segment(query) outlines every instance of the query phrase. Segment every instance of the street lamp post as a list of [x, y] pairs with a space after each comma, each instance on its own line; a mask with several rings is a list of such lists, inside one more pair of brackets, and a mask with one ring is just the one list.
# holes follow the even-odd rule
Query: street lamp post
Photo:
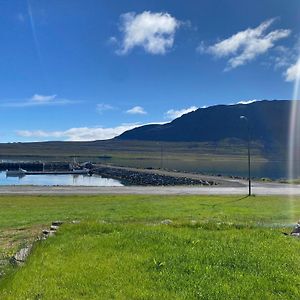
[[240, 116], [240, 119], [242, 119], [246, 121], [247, 123], [248, 142], [248, 196], [251, 196], [251, 168], [250, 151], [250, 126], [248, 118], [245, 116]]

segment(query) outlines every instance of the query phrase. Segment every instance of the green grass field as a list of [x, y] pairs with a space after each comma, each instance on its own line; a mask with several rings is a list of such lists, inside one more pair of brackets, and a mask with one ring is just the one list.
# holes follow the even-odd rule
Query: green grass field
[[[300, 199], [291, 200], [285, 197], [193, 196], [66, 196], [62, 197], [40, 196], [0, 197], [0, 253], [2, 261], [0, 272], [4, 273], [0, 279], [0, 299], [300, 299], [300, 240], [281, 234], [291, 230], [291, 224], [295, 223], [300, 215]], [[20, 247], [33, 239], [41, 229], [49, 226], [51, 222], [58, 219], [64, 222], [57, 235], [41, 242], [37, 242], [27, 262], [21, 267], [14, 267], [4, 264], [5, 260]], [[173, 220], [167, 225], [160, 222], [167, 219]], [[80, 220], [80, 224], [72, 224], [71, 220]]]

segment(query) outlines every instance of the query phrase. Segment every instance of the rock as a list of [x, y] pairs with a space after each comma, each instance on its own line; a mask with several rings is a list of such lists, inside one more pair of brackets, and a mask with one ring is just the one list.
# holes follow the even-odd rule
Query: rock
[[50, 231], [49, 236], [54, 236], [56, 232], [57, 231], [51, 230]]
[[52, 224], [52, 226], [60, 226], [64, 223], [61, 221], [53, 221]]
[[50, 227], [50, 231], [53, 230], [51, 231], [56, 231], [59, 227], [60, 226], [51, 225]]
[[97, 167], [93, 172], [102, 176], [103, 177], [118, 179], [124, 182], [128, 185], [157, 186], [164, 186], [187, 185], [215, 185], [216, 183], [211, 181], [207, 181], [199, 179], [193, 179], [186, 177], [182, 177], [172, 176], [154, 173], [153, 174], [135, 171], [114, 168], [104, 167]]
[[165, 224], [168, 225], [173, 223], [173, 221], [169, 219], [164, 219], [166, 220], [161, 221], [161, 224]]
[[49, 230], [43, 230], [42, 233], [43, 233], [45, 237], [52, 236], [56, 233], [56, 230], [51, 229]]
[[27, 246], [21, 249], [13, 256], [12, 260], [16, 262], [16, 263], [20, 263], [25, 262], [25, 261], [31, 250], [32, 246]]
[[300, 234], [300, 221], [298, 221], [298, 222], [294, 228], [291, 233], [291, 235], [295, 236], [299, 236]]
[[296, 236], [299, 237], [300, 235], [300, 233], [291, 233], [292, 236]]

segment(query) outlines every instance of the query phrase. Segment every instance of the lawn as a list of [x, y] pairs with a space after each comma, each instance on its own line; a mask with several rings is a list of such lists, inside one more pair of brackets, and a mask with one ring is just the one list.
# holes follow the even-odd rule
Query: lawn
[[[35, 244], [34, 249], [23, 267], [0, 266], [0, 271], [5, 273], [0, 279], [0, 299], [202, 299], [300, 299], [300, 240], [281, 234], [291, 230], [291, 224], [296, 222], [300, 212], [300, 199], [290, 199], [284, 197], [194, 196], [143, 196], [119, 195], [117, 196], [75, 196], [53, 197], [49, 196], [31, 197], [0, 197], [0, 254], [3, 259], [7, 258], [23, 244], [32, 240], [42, 228], [48, 227], [53, 220], [60, 220], [64, 221], [56, 236]], [[173, 221], [166, 224], [161, 223], [166, 219]], [[72, 224], [73, 219], [81, 222]]]

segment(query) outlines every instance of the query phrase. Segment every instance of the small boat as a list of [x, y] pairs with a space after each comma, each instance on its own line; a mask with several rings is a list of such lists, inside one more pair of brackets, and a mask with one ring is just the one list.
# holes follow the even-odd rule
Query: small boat
[[6, 177], [22, 177], [26, 175], [62, 175], [71, 174], [69, 175], [75, 174], [73, 175], [78, 175], [83, 174], [81, 175], [86, 175], [90, 174], [90, 170], [86, 168], [72, 168], [71, 170], [61, 171], [45, 171], [43, 167], [43, 171], [28, 171], [21, 168], [17, 169], [19, 170], [6, 170]]
[[21, 168], [17, 169], [19, 170], [6, 170], [6, 177], [21, 177], [25, 176], [27, 171]]
[[77, 169], [73, 168], [71, 172], [73, 172], [70, 174], [89, 174], [90, 170], [86, 168], [81, 169]]

